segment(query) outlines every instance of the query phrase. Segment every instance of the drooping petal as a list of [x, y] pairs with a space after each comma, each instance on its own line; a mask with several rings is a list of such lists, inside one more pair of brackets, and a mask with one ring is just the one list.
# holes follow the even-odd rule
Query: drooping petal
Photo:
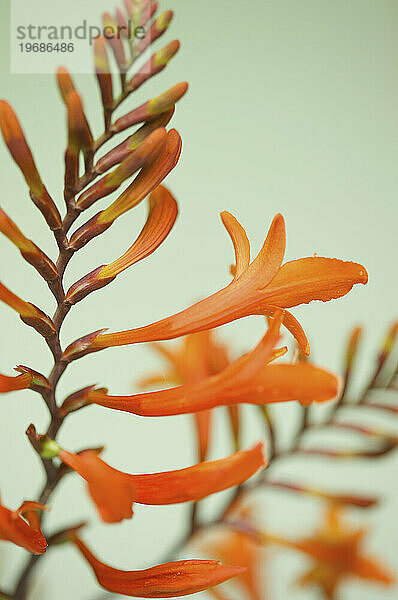
[[32, 199], [43, 215], [51, 229], [59, 229], [61, 225], [61, 217], [57, 208], [44, 185], [39, 174], [30, 149], [28, 145], [17, 117], [12, 108], [6, 101], [0, 100], [0, 126], [4, 140], [14, 160], [20, 169], [30, 190]]
[[282, 266], [278, 273], [264, 291], [264, 302], [283, 308], [288, 308], [316, 300], [320, 300], [324, 302], [344, 296], [358, 283], [367, 284], [368, 276], [364, 267], [357, 263], [322, 257], [308, 257], [288, 262]]
[[13, 391], [21, 390], [29, 388], [32, 382], [33, 378], [32, 374], [28, 373], [26, 373], [13, 377], [0, 374], [0, 393], [7, 393]]
[[214, 586], [242, 573], [245, 570], [239, 567], [223, 566], [218, 561], [204, 560], [186, 560], [168, 563], [140, 571], [120, 571], [101, 562], [94, 556], [80, 538], [75, 535], [71, 539], [91, 566], [100, 585], [109, 591], [113, 593], [129, 596], [148, 598], [174, 598], [199, 592]]
[[137, 502], [142, 504], [157, 505], [180, 503], [199, 500], [209, 495], [243, 483], [264, 465], [264, 460], [261, 443], [249, 450], [238, 452], [225, 458], [201, 463], [181, 470], [141, 475], [132, 475], [118, 471], [100, 459], [94, 451], [85, 451], [77, 455], [61, 449], [59, 457], [62, 461], [77, 472], [87, 481], [89, 492], [99, 511], [101, 518], [107, 522], [118, 522], [132, 517], [132, 503]]
[[130, 519], [133, 514], [132, 504], [135, 499], [135, 493], [133, 485], [128, 475], [113, 468], [99, 458], [96, 452], [90, 451], [85, 451], [79, 454], [74, 454], [65, 450], [61, 450], [59, 456], [64, 463], [81, 475], [87, 482], [89, 493], [97, 508], [102, 520], [109, 523], [118, 522], [124, 519]]
[[132, 475], [135, 489], [136, 502], [144, 504], [157, 505], [196, 501], [209, 495], [240, 484], [257, 472], [265, 464], [262, 449], [261, 442], [249, 450], [237, 452], [225, 458], [201, 463], [192, 467], [170, 472], [139, 475]]

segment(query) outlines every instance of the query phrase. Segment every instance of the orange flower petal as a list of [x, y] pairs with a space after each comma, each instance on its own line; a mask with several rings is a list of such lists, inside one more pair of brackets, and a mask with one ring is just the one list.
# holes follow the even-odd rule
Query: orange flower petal
[[152, 192], [149, 198], [149, 211], [146, 223], [137, 239], [134, 243], [126, 252], [123, 256], [102, 268], [98, 276], [99, 278], [110, 277], [114, 277], [129, 267], [150, 255], [161, 245], [171, 231], [177, 217], [178, 211], [177, 203], [171, 193], [164, 186], [160, 186]]
[[[359, 264], [340, 260], [314, 257], [292, 261], [279, 268], [285, 248], [285, 230], [283, 216], [277, 215], [273, 221], [262, 249], [254, 261], [242, 272], [243, 265], [247, 263], [247, 245], [240, 230], [232, 217], [223, 213], [223, 218], [233, 239], [234, 245], [239, 245], [243, 252], [239, 265], [240, 275], [224, 288], [203, 300], [176, 314], [146, 326], [115, 333], [110, 333], [92, 338], [91, 345], [86, 347], [84, 355], [104, 348], [144, 342], [165, 340], [213, 328], [247, 316], [259, 314], [272, 315], [276, 310], [317, 300], [325, 301], [345, 295], [351, 290], [355, 283], [367, 283], [367, 274], [365, 268]], [[292, 331], [304, 352], [309, 355], [309, 346], [308, 341], [301, 327], [290, 313], [284, 313], [284, 324]], [[74, 360], [78, 356], [74, 349], [79, 340], [65, 350], [64, 360]]]
[[0, 300], [17, 312], [18, 312], [23, 322], [37, 330], [42, 335], [46, 338], [51, 338], [55, 333], [55, 328], [50, 318], [38, 308], [32, 304], [23, 300], [12, 292], [0, 282]]
[[288, 262], [282, 266], [278, 273], [265, 290], [266, 298], [265, 302], [279, 307], [286, 308], [308, 303], [314, 300], [320, 300], [324, 302], [346, 295], [352, 288], [355, 283], [367, 284], [368, 276], [364, 267], [357, 263], [322, 257], [308, 257]]
[[223, 459], [200, 463], [191, 467], [174, 471], [141, 475], [132, 475], [118, 471], [101, 460], [95, 452], [85, 451], [77, 455], [61, 449], [59, 456], [62, 461], [81, 475], [87, 481], [89, 492], [99, 511], [102, 519], [107, 522], [116, 522], [132, 517], [132, 502], [151, 505], [160, 505], [196, 501], [209, 495], [240, 484], [253, 475], [264, 463], [261, 443], [250, 450], [238, 452]]
[[7, 376], [0, 374], [0, 393], [5, 393], [19, 390], [28, 389], [32, 382], [34, 376], [30, 373], [25, 373], [14, 377]]
[[24, 548], [33, 554], [42, 554], [46, 551], [47, 543], [38, 525], [37, 521], [30, 525], [21, 517], [21, 513], [32, 510], [42, 510], [44, 506], [35, 502], [26, 502], [16, 511], [12, 511], [0, 504], [0, 539], [8, 541]]
[[235, 272], [235, 279], [239, 277], [248, 267], [250, 263], [250, 243], [244, 229], [234, 216], [228, 212], [226, 211], [221, 213], [221, 219], [231, 238], [234, 247], [235, 253], [236, 266], [234, 270]]
[[121, 594], [129, 596], [148, 598], [173, 598], [192, 594], [214, 586], [242, 573], [245, 570], [239, 567], [223, 566], [218, 561], [204, 560], [185, 560], [167, 563], [144, 570], [138, 571], [120, 571], [101, 562], [92, 554], [80, 538], [75, 535], [71, 539], [91, 566], [100, 585], [112, 593]]

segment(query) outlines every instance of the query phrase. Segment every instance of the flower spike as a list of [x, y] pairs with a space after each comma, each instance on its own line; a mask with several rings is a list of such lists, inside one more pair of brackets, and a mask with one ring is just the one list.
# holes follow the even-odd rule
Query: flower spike
[[14, 294], [0, 282], [0, 300], [19, 313], [21, 320], [26, 324], [34, 328], [47, 339], [52, 338], [55, 334], [55, 328], [50, 318], [42, 311], [34, 305], [23, 300]]
[[89, 492], [104, 522], [116, 522], [131, 518], [133, 513], [132, 506], [134, 502], [150, 505], [165, 505], [199, 500], [209, 495], [243, 483], [265, 464], [262, 449], [262, 444], [258, 444], [250, 450], [238, 452], [225, 458], [201, 463], [181, 470], [141, 475], [132, 475], [116, 470], [100, 459], [94, 451], [84, 451], [78, 455], [62, 449], [59, 453], [59, 457], [64, 463], [77, 472], [87, 481]]
[[220, 405], [233, 406], [240, 403], [248, 403], [262, 405], [275, 402], [298, 401], [304, 405], [314, 402], [322, 402], [335, 398], [339, 389], [339, 379], [330, 372], [307, 363], [266, 364], [281, 354], [274, 347], [278, 339], [279, 328], [282, 316], [279, 314], [261, 341], [252, 351], [231, 363], [219, 373], [195, 383], [182, 385], [174, 388], [128, 396], [110, 396], [98, 391], [89, 392], [88, 398], [91, 402], [110, 408], [144, 416], [167, 416], [190, 413], [212, 409]]
[[54, 230], [61, 228], [61, 217], [58, 210], [43, 183], [37, 169], [30, 149], [25, 138], [20, 124], [12, 108], [5, 100], [0, 100], [0, 126], [4, 140], [14, 160], [20, 169], [30, 190], [30, 194], [33, 201], [43, 215], [51, 229]]
[[170, 232], [175, 222], [178, 212], [177, 204], [171, 193], [164, 186], [160, 186], [149, 196], [149, 212], [145, 226], [132, 246], [118, 259], [107, 265], [99, 267], [72, 285], [66, 295], [65, 302], [71, 305], [81, 300], [93, 291], [99, 289], [112, 282], [116, 276], [134, 264], [142, 260], [154, 252], [163, 242]]
[[0, 539], [9, 541], [19, 546], [24, 548], [33, 554], [42, 554], [46, 551], [47, 543], [41, 531], [39, 521], [36, 514], [38, 510], [45, 510], [46, 506], [36, 502], [24, 502], [18, 510], [12, 511], [0, 504]]
[[145, 570], [137, 571], [122, 571], [111, 567], [99, 561], [76, 534], [71, 534], [71, 539], [92, 568], [99, 584], [104, 588], [112, 593], [144, 598], [173, 598], [196, 593], [217, 585], [243, 572], [244, 568], [223, 565], [215, 560], [184, 560], [162, 564]]
[[179, 159], [181, 151], [181, 139], [177, 131], [173, 129], [167, 133], [167, 138], [160, 152], [150, 161], [146, 163], [138, 175], [123, 193], [107, 208], [96, 215], [74, 233], [71, 237], [69, 244], [69, 248], [74, 251], [78, 250], [88, 243], [90, 240], [99, 235], [109, 228], [116, 219], [132, 208], [138, 205], [146, 196], [159, 186], [176, 165]]
[[53, 282], [58, 276], [56, 268], [52, 261], [48, 258], [46, 254], [39, 249], [33, 242], [24, 236], [17, 226], [7, 214], [0, 208], [0, 230], [19, 250], [24, 259], [35, 268], [44, 279], [48, 282]]
[[[318, 257], [310, 257], [288, 262], [281, 266], [285, 247], [285, 229], [283, 216], [278, 215], [274, 218], [264, 244], [258, 256], [248, 265], [248, 246], [239, 223], [228, 213], [223, 212], [222, 218], [232, 239], [237, 255], [236, 261], [238, 274], [229, 285], [203, 300], [176, 314], [146, 326], [125, 331], [98, 336], [87, 349], [87, 353], [111, 347], [144, 342], [166, 340], [216, 327], [250, 315], [260, 315], [274, 316], [279, 309], [285, 309], [315, 300], [327, 301], [346, 295], [356, 283], [366, 284], [368, 279], [366, 269], [360, 264], [334, 259]], [[308, 355], [310, 350], [308, 341], [302, 328], [292, 314], [284, 310], [283, 315], [283, 323], [296, 338], [303, 351]], [[65, 360], [69, 359], [69, 349], [65, 350]]]

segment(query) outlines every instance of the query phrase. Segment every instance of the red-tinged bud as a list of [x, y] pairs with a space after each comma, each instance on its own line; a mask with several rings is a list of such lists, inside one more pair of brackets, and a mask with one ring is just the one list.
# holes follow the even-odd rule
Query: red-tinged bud
[[142, 40], [141, 39], [136, 48], [136, 54], [139, 55], [143, 53], [153, 42], [163, 35], [169, 26], [174, 15], [173, 11], [169, 10], [161, 14], [154, 22], [151, 26]]
[[122, 162], [126, 157], [130, 155], [132, 151], [136, 151], [150, 134], [158, 128], [164, 128], [170, 122], [175, 110], [174, 105], [170, 110], [163, 113], [157, 117], [140, 127], [134, 134], [130, 136], [120, 144], [111, 150], [101, 158], [95, 166], [95, 170], [98, 174], [102, 174], [113, 166]]
[[86, 191], [78, 198], [76, 205], [78, 209], [82, 211], [88, 208], [99, 199], [108, 195], [118, 189], [123, 182], [135, 173], [160, 150], [166, 139], [166, 130], [159, 128], [147, 137], [136, 152], [130, 152], [130, 155], [111, 173], [107, 175]]
[[[60, 415], [65, 416], [82, 408], [93, 403], [88, 398], [89, 393], [95, 390], [97, 386], [93, 385], [84, 388], [75, 392], [67, 397], [60, 408]], [[97, 391], [101, 390], [105, 390], [108, 388], [97, 388]]]
[[105, 231], [112, 225], [113, 221], [107, 222], [98, 222], [99, 217], [103, 212], [98, 213], [87, 222], [74, 232], [71, 238], [68, 246], [70, 250], [74, 252], [82, 248], [90, 241]]
[[25, 317], [22, 315], [20, 315], [21, 320], [27, 325], [35, 329], [39, 333], [46, 339], [50, 340], [54, 338], [56, 334], [54, 325], [51, 319], [42, 311], [32, 304], [28, 303], [37, 311], [37, 316]]
[[132, 77], [127, 86], [129, 90], [134, 91], [136, 90], [149, 79], [162, 71], [180, 48], [180, 43], [178, 40], [174, 40], [162, 49], [154, 54], [136, 74]]
[[71, 286], [66, 295], [65, 302], [71, 305], [74, 305], [83, 299], [92, 292], [104, 287], [113, 281], [116, 277], [99, 278], [98, 275], [105, 265], [102, 265], [85, 276]]
[[357, 354], [359, 344], [362, 333], [362, 328], [356, 327], [351, 334], [347, 345], [345, 361], [345, 371], [350, 372]]
[[30, 240], [24, 236], [17, 226], [0, 207], [0, 230], [12, 243], [16, 245], [24, 259], [38, 271], [46, 281], [51, 282], [57, 278], [58, 274], [55, 266], [49, 258]]
[[60, 228], [62, 221], [58, 210], [49, 195], [41, 179], [37, 169], [30, 149], [25, 138], [19, 122], [11, 106], [6, 101], [0, 100], [0, 126], [4, 140], [14, 160], [20, 169], [30, 190], [30, 194], [33, 201], [42, 213], [50, 228], [54, 230]]
[[118, 24], [120, 33], [120, 36], [126, 39], [128, 38], [128, 23], [123, 12], [122, 11], [119, 7], [116, 7], [115, 11], [117, 24]]
[[395, 344], [398, 332], [398, 322], [395, 322], [390, 328], [385, 338], [382, 349], [379, 359], [383, 365], [385, 361], [390, 354]]
[[77, 154], [81, 150], [92, 150], [93, 146], [93, 137], [85, 114], [80, 96], [76, 90], [71, 90], [68, 94], [66, 101], [68, 113], [68, 147], [72, 154]]
[[169, 110], [184, 96], [188, 88], [187, 82], [180, 82], [159, 96], [145, 103], [139, 107], [116, 120], [111, 130], [116, 133], [120, 132], [133, 125], [146, 121], [148, 121]]
[[94, 42], [94, 49], [95, 67], [101, 94], [103, 106], [106, 114], [108, 114], [108, 119], [105, 125], [109, 126], [109, 111], [111, 111], [113, 107], [113, 87], [105, 41], [103, 37], [98, 37]]
[[18, 365], [14, 370], [21, 373], [27, 373], [33, 378], [30, 385], [30, 389], [37, 391], [41, 391], [50, 389], [50, 385], [48, 379], [38, 372], [33, 370], [29, 367], [22, 365]]
[[102, 17], [104, 29], [104, 35], [107, 41], [111, 47], [116, 61], [120, 71], [125, 73], [127, 66], [127, 62], [122, 41], [120, 38], [120, 34], [117, 23], [115, 22], [110, 13], [106, 12]]
[[67, 104], [67, 98], [70, 92], [76, 91], [73, 81], [67, 69], [63, 67], [58, 67], [56, 76], [57, 78], [57, 82], [61, 96], [65, 104]]
[[63, 361], [69, 363], [92, 352], [96, 352], [96, 349], [91, 348], [91, 344], [97, 337], [109, 329], [105, 328], [96, 331], [92, 333], [80, 338], [68, 346], [64, 352], [62, 357]]

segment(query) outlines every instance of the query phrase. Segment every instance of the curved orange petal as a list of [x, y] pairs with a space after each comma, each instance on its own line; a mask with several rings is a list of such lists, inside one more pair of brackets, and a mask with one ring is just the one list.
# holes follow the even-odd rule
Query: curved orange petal
[[275, 276], [280, 268], [284, 257], [286, 245], [286, 237], [284, 217], [278, 213], [274, 218], [272, 222], [265, 241], [259, 253], [247, 270], [246, 278], [254, 278], [256, 284], [256, 288], [261, 290], [264, 289]]
[[235, 217], [230, 213], [224, 210], [221, 214], [221, 219], [231, 238], [234, 247], [236, 264], [234, 278], [236, 279], [248, 268], [250, 261], [250, 243], [244, 229]]
[[146, 223], [140, 234], [135, 242], [123, 256], [102, 268], [98, 275], [99, 278], [114, 277], [124, 270], [153, 253], [163, 242], [171, 231], [177, 217], [178, 211], [177, 203], [172, 195], [167, 188], [163, 186], [159, 186], [152, 193], [149, 198], [149, 211]]
[[26, 373], [16, 376], [7, 376], [0, 374], [0, 393], [5, 393], [19, 390], [28, 389], [32, 382], [34, 376], [30, 373]]
[[199, 592], [223, 582], [242, 573], [244, 569], [237, 567], [221, 565], [218, 561], [204, 560], [185, 560], [162, 564], [151, 568], [139, 571], [122, 571], [111, 567], [99, 561], [90, 551], [78, 536], [73, 535], [71, 539], [91, 566], [100, 585], [112, 593], [121, 594], [129, 596], [148, 598], [171, 598], [183, 596]]
[[[20, 516], [19, 511], [12, 511], [0, 504], [0, 539], [8, 541], [24, 548], [33, 554], [42, 554], [46, 551], [47, 543], [37, 523], [32, 526], [29, 524]], [[43, 506], [36, 503], [28, 503], [34, 505], [35, 510]], [[20, 508], [24, 511], [24, 505]]]
[[136, 502], [144, 504], [157, 505], [179, 503], [199, 500], [209, 495], [240, 484], [257, 472], [264, 464], [264, 460], [261, 442], [249, 450], [237, 452], [225, 458], [200, 463], [194, 466], [179, 470], [161, 473], [138, 475], [131, 476], [134, 483]]
[[318, 257], [308, 257], [285, 263], [265, 291], [264, 302], [283, 308], [288, 308], [316, 300], [327, 301], [341, 297], [347, 294], [356, 283], [367, 284], [368, 276], [364, 267], [357, 263], [344, 261], [337, 259]]

